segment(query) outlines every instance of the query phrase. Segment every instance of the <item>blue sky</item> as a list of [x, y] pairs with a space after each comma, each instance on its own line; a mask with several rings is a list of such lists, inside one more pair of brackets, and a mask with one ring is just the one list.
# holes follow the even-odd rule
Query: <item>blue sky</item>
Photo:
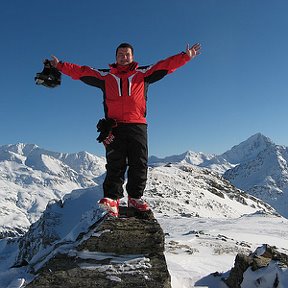
[[42, 70], [42, 60], [53, 54], [63, 61], [103, 68], [115, 61], [115, 48], [122, 42], [130, 42], [134, 47], [136, 61], [143, 65], [151, 64], [184, 50], [187, 43], [201, 42], [202, 54], [186, 65], [149, 88], [148, 107], [149, 154], [161, 157], [181, 153], [189, 150], [220, 154], [254, 134], [260, 132], [278, 144], [288, 146], [287, 120], [288, 88], [288, 40], [287, 36], [288, 22], [288, 1], [284, 0], [177, 0], [116, 1], [72, 0], [31, 1], [11, 0], [1, 3], [0, 16], [1, 45], [0, 144], [32, 143], [49, 150], [61, 152], [78, 152], [83, 150], [99, 155], [105, 154], [102, 145], [96, 142], [97, 134], [95, 126], [99, 119], [103, 117], [102, 95], [101, 91], [64, 76], [60, 87], [50, 89], [34, 84], [34, 75]]

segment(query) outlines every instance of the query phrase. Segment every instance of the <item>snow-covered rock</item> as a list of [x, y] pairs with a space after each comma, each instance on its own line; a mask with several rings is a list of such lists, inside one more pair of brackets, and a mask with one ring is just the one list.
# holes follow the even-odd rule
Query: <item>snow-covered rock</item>
[[146, 187], [145, 196], [154, 210], [165, 215], [166, 213], [189, 217], [210, 217], [214, 218], [231, 217], [240, 217], [241, 215], [253, 213], [260, 211], [272, 214], [277, 213], [274, 209], [262, 201], [245, 193], [238, 189], [223, 178], [219, 174], [208, 169], [202, 168], [187, 164], [170, 164], [168, 165], [155, 167], [149, 169], [148, 180]]

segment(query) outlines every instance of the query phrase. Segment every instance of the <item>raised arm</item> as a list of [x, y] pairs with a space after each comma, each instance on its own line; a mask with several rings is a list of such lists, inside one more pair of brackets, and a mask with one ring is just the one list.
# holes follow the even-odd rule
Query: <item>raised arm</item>
[[145, 75], [145, 80], [149, 83], [153, 83], [163, 78], [164, 76], [173, 72], [177, 69], [189, 62], [190, 60], [194, 58], [198, 55], [200, 54], [201, 45], [199, 43], [195, 43], [190, 49], [189, 44], [187, 44], [186, 49], [186, 51], [167, 58], [156, 63], [156, 64], [152, 65], [147, 68], [146, 69], [144, 73]]
[[81, 66], [76, 64], [65, 62], [59, 61], [59, 60], [56, 56], [52, 55], [51, 56], [52, 60], [49, 60], [52, 66], [56, 68], [61, 72], [69, 76], [73, 79], [76, 80], [80, 79], [81, 80], [86, 76], [90, 77], [94, 77], [99, 79], [103, 79], [102, 78], [101, 72], [96, 69], [94, 69], [88, 66]]

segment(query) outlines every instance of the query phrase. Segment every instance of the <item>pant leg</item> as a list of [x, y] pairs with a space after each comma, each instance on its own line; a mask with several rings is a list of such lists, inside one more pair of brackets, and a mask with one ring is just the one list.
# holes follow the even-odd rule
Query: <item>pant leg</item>
[[103, 185], [104, 196], [113, 199], [119, 199], [123, 197], [123, 186], [125, 178], [125, 174], [127, 166], [127, 150], [126, 143], [124, 135], [121, 135], [121, 131], [118, 129], [114, 129], [116, 130], [112, 132], [115, 136], [115, 140], [110, 144], [106, 148], [106, 162], [107, 160], [106, 169], [106, 176]]
[[140, 198], [143, 194], [146, 186], [147, 178], [147, 168], [148, 156], [147, 133], [147, 125], [139, 124], [136, 124], [129, 126], [128, 141], [128, 179], [126, 188], [128, 195], [134, 198]]

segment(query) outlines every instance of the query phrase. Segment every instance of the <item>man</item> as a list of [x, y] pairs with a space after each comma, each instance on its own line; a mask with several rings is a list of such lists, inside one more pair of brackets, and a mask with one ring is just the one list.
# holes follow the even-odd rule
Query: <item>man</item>
[[127, 175], [128, 179], [126, 188], [128, 195], [128, 206], [133, 207], [143, 212], [150, 210], [149, 206], [142, 198], [147, 179], [147, 165], [148, 157], [147, 138], [146, 105], [148, 86], [187, 63], [193, 58], [200, 54], [201, 47], [199, 43], [193, 45], [191, 48], [187, 44], [186, 51], [173, 56], [149, 66], [139, 67], [137, 62], [134, 61], [134, 51], [132, 46], [127, 43], [121, 43], [116, 50], [116, 62], [110, 65], [110, 69], [96, 69], [86, 66], [81, 66], [66, 62], [60, 62], [57, 57], [52, 56], [51, 64], [63, 73], [76, 80], [80, 80], [87, 84], [100, 88], [103, 92], [105, 117], [106, 121], [100, 125], [107, 132], [102, 140], [106, 148], [107, 170], [106, 177], [103, 184], [104, 198], [99, 201], [99, 205], [106, 210], [113, 216], [117, 217], [119, 212], [119, 204], [120, 200], [123, 196], [123, 186], [125, 177], [125, 173], [128, 167]]

